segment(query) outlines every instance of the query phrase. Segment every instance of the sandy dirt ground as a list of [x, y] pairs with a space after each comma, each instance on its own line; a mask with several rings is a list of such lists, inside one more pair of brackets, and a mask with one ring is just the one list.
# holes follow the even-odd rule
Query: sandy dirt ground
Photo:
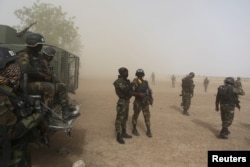
[[[115, 131], [114, 127], [116, 112], [115, 108], [117, 99], [112, 83], [116, 78], [103, 80], [91, 79], [80, 79], [79, 88], [76, 94], [72, 96], [77, 102], [81, 104], [81, 115], [75, 123], [71, 139], [65, 132], [59, 132], [51, 137], [51, 147], [31, 145], [30, 149], [32, 156], [33, 167], [71, 167], [73, 162], [83, 159], [87, 167], [202, 167], [207, 166], [207, 154], [208, 150], [250, 150], [250, 81], [244, 81], [242, 82], [246, 95], [241, 97], [241, 111], [236, 110], [233, 124], [230, 128], [231, 133], [228, 140], [218, 139], [217, 136], [221, 128], [220, 113], [215, 111], [215, 97], [218, 86], [223, 83], [223, 78], [210, 78], [210, 84], [208, 88], [208, 93], [204, 91], [202, 83], [204, 77], [195, 77], [194, 80], [196, 87], [190, 110], [190, 117], [182, 115], [182, 109], [180, 105], [181, 99], [179, 95], [181, 91], [180, 85], [181, 75], [177, 79], [176, 87], [172, 89], [170, 77], [160, 81], [156, 80], [156, 84], [151, 86], [154, 98], [154, 105], [150, 107], [151, 113], [152, 138], [148, 138], [145, 134], [145, 126], [143, 116], [141, 113], [138, 122], [138, 130], [141, 136], [133, 136], [133, 139], [125, 139], [126, 145], [118, 144], [115, 139]], [[128, 131], [131, 135], [131, 117], [133, 112], [132, 107], [134, 98], [131, 98], [129, 117], [127, 124]], [[69, 150], [68, 154], [59, 154], [57, 150], [63, 147]], [[130, 77], [131, 81], [134, 78]]]

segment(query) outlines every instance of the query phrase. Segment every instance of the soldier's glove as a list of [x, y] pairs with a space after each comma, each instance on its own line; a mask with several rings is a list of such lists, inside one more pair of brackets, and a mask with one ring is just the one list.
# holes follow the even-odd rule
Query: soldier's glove
[[216, 106], [215, 109], [218, 113], [219, 110], [219, 106]]
[[239, 104], [236, 104], [236, 106], [239, 110], [240, 112], [240, 108], [241, 108]]
[[152, 107], [153, 105], [154, 99], [151, 97], [149, 101], [149, 103]]

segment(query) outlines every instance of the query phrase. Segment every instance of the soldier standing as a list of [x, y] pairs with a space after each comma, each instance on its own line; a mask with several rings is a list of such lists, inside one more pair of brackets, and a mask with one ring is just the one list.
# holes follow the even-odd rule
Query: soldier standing
[[116, 139], [118, 143], [123, 144], [125, 144], [125, 141], [122, 139], [125, 138], [132, 138], [132, 136], [127, 134], [126, 129], [126, 123], [128, 119], [129, 109], [129, 105], [131, 96], [130, 92], [131, 94], [130, 88], [131, 88], [129, 79], [127, 79], [128, 75], [128, 69], [124, 67], [120, 67], [118, 71], [119, 72], [118, 79], [115, 80], [113, 84], [115, 88], [116, 93], [119, 99], [118, 99], [116, 107], [117, 114], [116, 117], [115, 126], [115, 130], [117, 135]]
[[189, 116], [188, 109], [190, 108], [191, 102], [191, 98], [193, 97], [194, 93], [194, 89], [195, 85], [194, 84], [193, 79], [195, 75], [193, 72], [190, 72], [187, 76], [182, 79], [182, 99], [183, 113], [184, 115]]
[[216, 96], [215, 109], [217, 111], [221, 110], [219, 111], [221, 112], [222, 128], [220, 132], [219, 137], [223, 139], [227, 139], [230, 132], [228, 129], [228, 128], [232, 123], [234, 118], [234, 114], [235, 106], [240, 110], [238, 95], [243, 95], [245, 94], [242, 88], [237, 88], [233, 85], [235, 84], [234, 78], [230, 77], [226, 77], [224, 81], [224, 85], [219, 86], [218, 91]]
[[205, 91], [206, 92], [207, 92], [207, 88], [209, 83], [209, 81], [207, 77], [206, 76], [203, 82], [204, 87]]
[[175, 75], [172, 75], [171, 79], [172, 83], [172, 88], [176, 87], [175, 86], [175, 83], [176, 79]]
[[136, 127], [137, 123], [137, 120], [141, 110], [143, 113], [143, 114], [146, 126], [147, 129], [146, 134], [148, 137], [152, 137], [152, 135], [150, 127], [150, 116], [149, 105], [152, 105], [153, 103], [152, 91], [147, 81], [142, 78], [146, 75], [142, 69], [138, 69], [135, 74], [137, 77], [133, 80], [132, 85], [132, 95], [136, 96], [135, 97], [133, 109], [134, 109], [134, 113], [132, 117], [132, 123], [133, 127], [132, 132], [134, 135], [139, 136], [139, 134]]
[[154, 71], [151, 75], [152, 84], [155, 85], [155, 74]]

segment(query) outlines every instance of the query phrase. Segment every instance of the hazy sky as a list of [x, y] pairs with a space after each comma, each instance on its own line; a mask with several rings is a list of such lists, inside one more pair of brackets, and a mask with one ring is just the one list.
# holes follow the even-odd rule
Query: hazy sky
[[[40, 1], [62, 6], [63, 11], [67, 12], [69, 17], [76, 16], [76, 24], [80, 29], [81, 38], [84, 45], [83, 52], [81, 56], [81, 75], [89, 76], [90, 75], [96, 76], [100, 75], [109, 77], [117, 75], [117, 69], [123, 65], [129, 69], [131, 79], [134, 75], [137, 68], [143, 68], [148, 78], [154, 71], [156, 76], [166, 77], [173, 74], [184, 75], [192, 71], [198, 75], [217, 76], [250, 77], [250, 1], [248, 0], [40, 0]], [[20, 22], [13, 13], [16, 9], [20, 9], [24, 6], [30, 7], [36, 0], [0, 0], [0, 24], [16, 25]]]

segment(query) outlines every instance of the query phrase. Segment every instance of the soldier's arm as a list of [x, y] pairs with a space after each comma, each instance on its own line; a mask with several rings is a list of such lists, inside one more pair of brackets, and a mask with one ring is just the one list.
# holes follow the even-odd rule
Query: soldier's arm
[[219, 111], [219, 107], [220, 99], [221, 98], [219, 92], [219, 87], [218, 90], [216, 97], [215, 106], [215, 110], [218, 111]]
[[38, 113], [33, 113], [33, 114], [29, 116], [22, 119], [13, 126], [10, 131], [8, 135], [11, 140], [15, 140], [19, 139], [29, 132], [32, 128], [36, 127], [41, 121], [43, 119], [42, 114]]

